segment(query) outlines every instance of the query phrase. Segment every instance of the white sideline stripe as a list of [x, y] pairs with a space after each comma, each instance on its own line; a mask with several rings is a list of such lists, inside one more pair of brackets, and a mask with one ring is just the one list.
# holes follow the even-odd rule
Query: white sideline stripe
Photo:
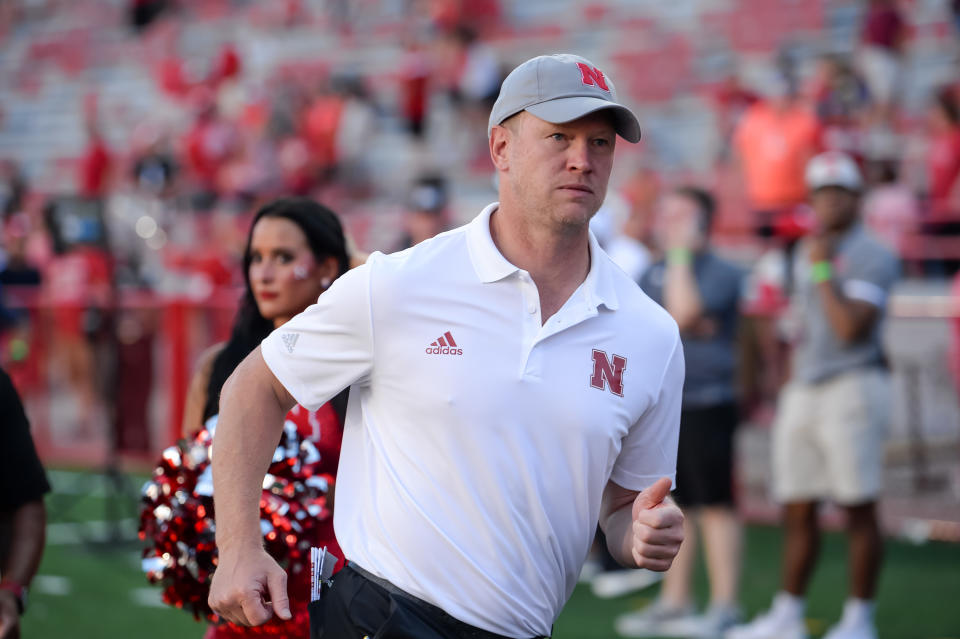
[[102, 497], [107, 496], [102, 483], [108, 479], [106, 475], [95, 473], [87, 473], [57, 470], [48, 470], [46, 473], [56, 494], [69, 494]]
[[36, 575], [32, 581], [31, 586], [32, 592], [50, 595], [63, 596], [69, 595], [72, 591], [72, 587], [70, 579], [62, 576], [46, 575]]
[[128, 518], [113, 522], [103, 521], [65, 522], [48, 524], [46, 530], [46, 542], [50, 545], [67, 545], [88, 542], [103, 542], [112, 540], [112, 532], [114, 525], [119, 527], [120, 541], [136, 540], [139, 523], [138, 519]]
[[146, 607], [163, 608], [169, 607], [162, 601], [162, 590], [159, 588], [137, 588], [130, 591], [130, 596], [135, 604]]

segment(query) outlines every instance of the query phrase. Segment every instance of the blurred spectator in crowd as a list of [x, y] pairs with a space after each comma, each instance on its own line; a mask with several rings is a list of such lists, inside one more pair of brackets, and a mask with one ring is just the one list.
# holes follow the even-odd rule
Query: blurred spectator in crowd
[[9, 159], [2, 159], [0, 163], [0, 214], [4, 219], [20, 211], [27, 189], [26, 180], [16, 162]]
[[919, 230], [920, 214], [920, 204], [912, 188], [899, 180], [899, 162], [894, 159], [869, 161], [866, 166], [868, 182], [873, 185], [864, 197], [862, 208], [862, 217], [867, 228], [890, 249], [896, 253], [900, 252], [904, 237]]
[[143, 194], [159, 198], [164, 198], [172, 194], [178, 167], [168, 140], [159, 127], [145, 122], [136, 129], [133, 136], [133, 163], [132, 176], [135, 187]]
[[27, 182], [17, 164], [10, 160], [1, 160], [0, 165], [0, 284], [23, 285], [35, 285], [40, 283], [40, 273], [28, 256], [28, 242], [31, 230], [28, 214], [23, 210], [27, 189]]
[[239, 139], [234, 125], [222, 117], [212, 93], [206, 89], [198, 89], [195, 94], [196, 106], [196, 115], [194, 123], [184, 139], [184, 165], [191, 182], [191, 198], [193, 207], [198, 210], [210, 210], [215, 204], [218, 198], [222, 169], [237, 150]]
[[870, 105], [870, 97], [865, 84], [843, 57], [836, 55], [827, 55], [819, 61], [813, 89], [816, 114], [821, 126], [821, 143], [824, 149], [846, 152], [858, 159], [863, 158], [865, 126]]
[[217, 55], [212, 64], [206, 79], [206, 83], [210, 88], [215, 89], [219, 87], [223, 82], [239, 77], [242, 71], [242, 62], [239, 53], [234, 43], [228, 42], [222, 45]]
[[310, 169], [314, 183], [325, 184], [335, 175], [339, 160], [337, 141], [345, 103], [342, 95], [334, 90], [327, 78], [316, 89], [314, 97], [302, 115], [301, 130], [310, 152]]
[[446, 229], [449, 223], [448, 200], [448, 187], [446, 178], [440, 175], [425, 175], [420, 177], [414, 182], [408, 197], [408, 210], [404, 219], [405, 234], [398, 245], [397, 250], [406, 249], [434, 236]]
[[717, 161], [722, 164], [728, 162], [731, 156], [734, 134], [745, 112], [758, 100], [758, 96], [743, 84], [737, 72], [731, 72], [722, 80], [712, 96], [718, 120], [717, 125], [721, 141]]
[[859, 55], [859, 66], [863, 73], [871, 96], [875, 103], [877, 118], [882, 121], [892, 120], [902, 69], [902, 60], [907, 30], [895, 0], [868, 0], [867, 10], [863, 22]]
[[129, 0], [129, 21], [136, 31], [143, 31], [157, 18], [161, 15], [169, 8], [171, 4], [170, 0]]
[[591, 221], [591, 229], [613, 261], [633, 279], [638, 282], [649, 265], [653, 262], [656, 251], [653, 231], [656, 204], [659, 194], [660, 184], [656, 173], [648, 169], [639, 169], [627, 182], [618, 194], [609, 194], [604, 204]]
[[793, 355], [791, 380], [782, 392], [773, 429], [773, 487], [776, 498], [785, 505], [785, 549], [783, 582], [770, 610], [746, 625], [731, 629], [727, 639], [797, 639], [807, 637], [804, 615], [806, 590], [819, 552], [818, 502], [830, 498], [845, 511], [850, 555], [850, 592], [841, 621], [825, 635], [825, 639], [876, 638], [873, 613], [882, 549], [876, 503], [881, 491], [885, 443], [891, 412], [889, 383], [880, 332], [888, 295], [898, 275], [898, 262], [888, 249], [871, 237], [858, 220], [858, 203], [863, 184], [857, 165], [849, 156], [834, 151], [816, 156], [807, 167], [806, 180], [818, 228], [800, 246], [793, 263], [787, 266], [796, 272], [791, 312]]
[[432, 71], [429, 59], [421, 44], [414, 39], [407, 43], [405, 52], [400, 61], [400, 115], [405, 127], [416, 141], [423, 140], [426, 132], [431, 73]]
[[111, 157], [109, 149], [101, 133], [97, 120], [97, 98], [95, 94], [87, 97], [84, 106], [84, 116], [87, 135], [87, 146], [80, 159], [79, 168], [79, 192], [82, 197], [93, 199], [98, 199], [105, 196], [110, 186]]
[[30, 260], [27, 252], [29, 229], [26, 216], [22, 214], [12, 216], [2, 223], [2, 241], [0, 241], [0, 284], [20, 286], [35, 286], [40, 284], [41, 280], [40, 270]]
[[800, 99], [788, 80], [781, 74], [773, 74], [764, 85], [765, 98], [749, 108], [741, 120], [735, 135], [735, 145], [743, 170], [747, 196], [753, 211], [752, 220], [754, 231], [759, 237], [771, 237], [782, 220], [793, 215], [797, 205], [805, 200], [805, 188], [803, 178], [804, 167], [817, 148], [818, 124], [814, 115]]
[[371, 183], [369, 157], [374, 139], [378, 132], [378, 113], [362, 77], [358, 75], [351, 75], [336, 80], [344, 101], [335, 141], [336, 153], [339, 160], [339, 169], [337, 175], [337, 183], [346, 188], [351, 194], [359, 196], [370, 195]]
[[957, 222], [960, 218], [960, 155], [960, 103], [955, 90], [949, 86], [936, 91], [928, 113], [929, 145], [927, 156], [928, 194], [934, 231], [955, 231], [953, 227], [948, 228], [947, 222]]
[[433, 27], [439, 32], [452, 32], [461, 25], [467, 25], [473, 30], [479, 33], [484, 33], [497, 25], [501, 17], [501, 9], [498, 0], [424, 0], [419, 8], [428, 14]]
[[30, 434], [30, 426], [17, 391], [7, 373], [0, 368], [0, 639], [20, 639], [20, 619], [26, 609], [28, 588], [37, 571], [42, 556], [45, 539], [46, 513], [43, 496], [51, 490]]
[[471, 168], [488, 169], [490, 165], [489, 152], [486, 142], [479, 133], [485, 126], [488, 115], [499, 93], [502, 75], [495, 49], [482, 41], [472, 27], [462, 24], [456, 27], [451, 34], [453, 45], [451, 49], [454, 76], [451, 91], [452, 103], [459, 108], [460, 132], [464, 137], [462, 143], [467, 152], [465, 158]]
[[499, 62], [495, 50], [489, 45], [480, 40], [475, 30], [468, 25], [459, 25], [452, 33], [457, 50], [456, 58], [459, 69], [456, 86], [456, 98], [477, 109], [490, 109], [497, 98], [502, 78]]
[[108, 335], [109, 317], [113, 310], [113, 278], [114, 260], [107, 243], [103, 205], [99, 200], [63, 197], [51, 200], [46, 207], [45, 213], [56, 254], [46, 266], [43, 279], [44, 293], [50, 305], [53, 318], [53, 352], [57, 358], [58, 372], [65, 376], [76, 402], [76, 434], [85, 437], [94, 436], [105, 422], [100, 387], [104, 384], [106, 368], [98, 368], [97, 347]]
[[[743, 528], [734, 508], [733, 485], [733, 435], [738, 423], [735, 348], [743, 274], [739, 267], [717, 256], [708, 243], [715, 209], [714, 197], [700, 188], [684, 186], [665, 196], [658, 220], [658, 235], [667, 257], [650, 267], [639, 282], [644, 291], [669, 311], [679, 326], [686, 365], [674, 498], [685, 512], [685, 543], [665, 576], [658, 600], [643, 610], [619, 617], [615, 626], [620, 634], [630, 637], [684, 636], [695, 637], [717, 637], [740, 620], [738, 598]], [[692, 575], [697, 553], [698, 527], [704, 544], [710, 587], [710, 603], [704, 615], [694, 615]]]

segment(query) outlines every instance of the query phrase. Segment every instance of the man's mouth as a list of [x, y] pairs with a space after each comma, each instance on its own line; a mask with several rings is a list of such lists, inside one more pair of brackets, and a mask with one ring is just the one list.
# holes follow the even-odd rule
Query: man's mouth
[[563, 190], [569, 190], [581, 192], [589, 194], [593, 194], [593, 190], [589, 187], [585, 185], [581, 184], [568, 184], [562, 185], [559, 188]]

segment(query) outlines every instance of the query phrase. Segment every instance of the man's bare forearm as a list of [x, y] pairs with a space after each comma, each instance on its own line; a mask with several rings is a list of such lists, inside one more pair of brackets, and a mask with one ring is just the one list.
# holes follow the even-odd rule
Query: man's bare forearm
[[606, 539], [607, 546], [611, 555], [618, 564], [627, 567], [637, 567], [631, 551], [632, 545], [632, 505], [638, 493], [621, 487], [610, 481], [602, 496], [599, 522]]
[[223, 386], [220, 401], [220, 411], [214, 440], [213, 471], [215, 494], [217, 543], [221, 550], [262, 545], [259, 521], [259, 504], [263, 476], [267, 471], [281, 434], [285, 415], [295, 402], [279, 386], [257, 348], [241, 363]]
[[692, 330], [703, 315], [703, 306], [692, 263], [667, 263], [664, 290], [664, 302], [667, 310], [677, 323], [681, 333]]
[[12, 581], [25, 586], [29, 584], [38, 569], [44, 548], [46, 515], [44, 502], [40, 499], [21, 505], [12, 515], [12, 535], [7, 562], [0, 571], [3, 581]]
[[615, 561], [623, 567], [636, 568], [636, 562], [631, 551], [632, 547], [633, 523], [631, 509], [631, 502], [608, 514], [603, 523], [602, 528], [604, 532], [608, 549]]
[[828, 322], [836, 336], [843, 342], [850, 343], [863, 338], [869, 331], [877, 317], [877, 308], [868, 303], [856, 300], [850, 300], [841, 295], [829, 280], [817, 285], [822, 306]]

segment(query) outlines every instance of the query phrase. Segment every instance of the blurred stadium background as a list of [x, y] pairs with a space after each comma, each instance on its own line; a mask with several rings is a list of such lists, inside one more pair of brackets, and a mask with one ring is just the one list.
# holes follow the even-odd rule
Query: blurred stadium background
[[[35, 607], [25, 616], [25, 637], [201, 636], [203, 629], [182, 612], [164, 609], [140, 572], [135, 538], [138, 488], [160, 452], [178, 437], [187, 383], [197, 354], [227, 336], [238, 296], [241, 242], [256, 204], [282, 194], [312, 195], [340, 214], [360, 250], [392, 250], [469, 219], [495, 196], [485, 141], [486, 116], [504, 71], [540, 52], [571, 51], [588, 57], [617, 81], [621, 99], [638, 110], [645, 137], [635, 149], [623, 146], [597, 233], [614, 233], [628, 211], [653, 210], [657, 194], [674, 183], [693, 182], [713, 189], [721, 203], [713, 240], [755, 275], [745, 311], [758, 328], [776, 316], [783, 297], [763, 280], [763, 257], [790, 228], [760, 237], [736, 139], [738, 121], [752, 105], [772, 98], [784, 80], [796, 91], [796, 106], [817, 120], [817, 146], [853, 152], [871, 177], [876, 200], [866, 219], [902, 256], [906, 276], [892, 297], [886, 339], [896, 388], [893, 436], [889, 444], [883, 513], [885, 531], [893, 538], [881, 588], [878, 620], [883, 638], [960, 638], [960, 545], [960, 279], [960, 123], [938, 113], [938, 99], [960, 100], [960, 3], [953, 0], [897, 1], [905, 27], [890, 52], [901, 70], [895, 92], [885, 102], [870, 94], [876, 79], [867, 52], [879, 45], [864, 24], [869, 2], [856, 0], [5, 0], [0, 3], [0, 320], [0, 365], [9, 371], [24, 399], [42, 459], [54, 472], [49, 547], [35, 587]], [[769, 497], [769, 424], [776, 392], [768, 372], [778, 364], [746, 340], [741, 361], [751, 409], [738, 435], [737, 482], [741, 508], [750, 521], [744, 601], [749, 613], [765, 606], [778, 575], [777, 509]], [[652, 591], [601, 603], [582, 587], [557, 625], [557, 637], [614, 637], [612, 617], [652, 598]], [[838, 612], [845, 582], [841, 539], [831, 537], [812, 589], [811, 628], [816, 635]], [[924, 611], [924, 628], [902, 618], [903, 610]], [[827, 510], [826, 520], [836, 527], [839, 513]]]

